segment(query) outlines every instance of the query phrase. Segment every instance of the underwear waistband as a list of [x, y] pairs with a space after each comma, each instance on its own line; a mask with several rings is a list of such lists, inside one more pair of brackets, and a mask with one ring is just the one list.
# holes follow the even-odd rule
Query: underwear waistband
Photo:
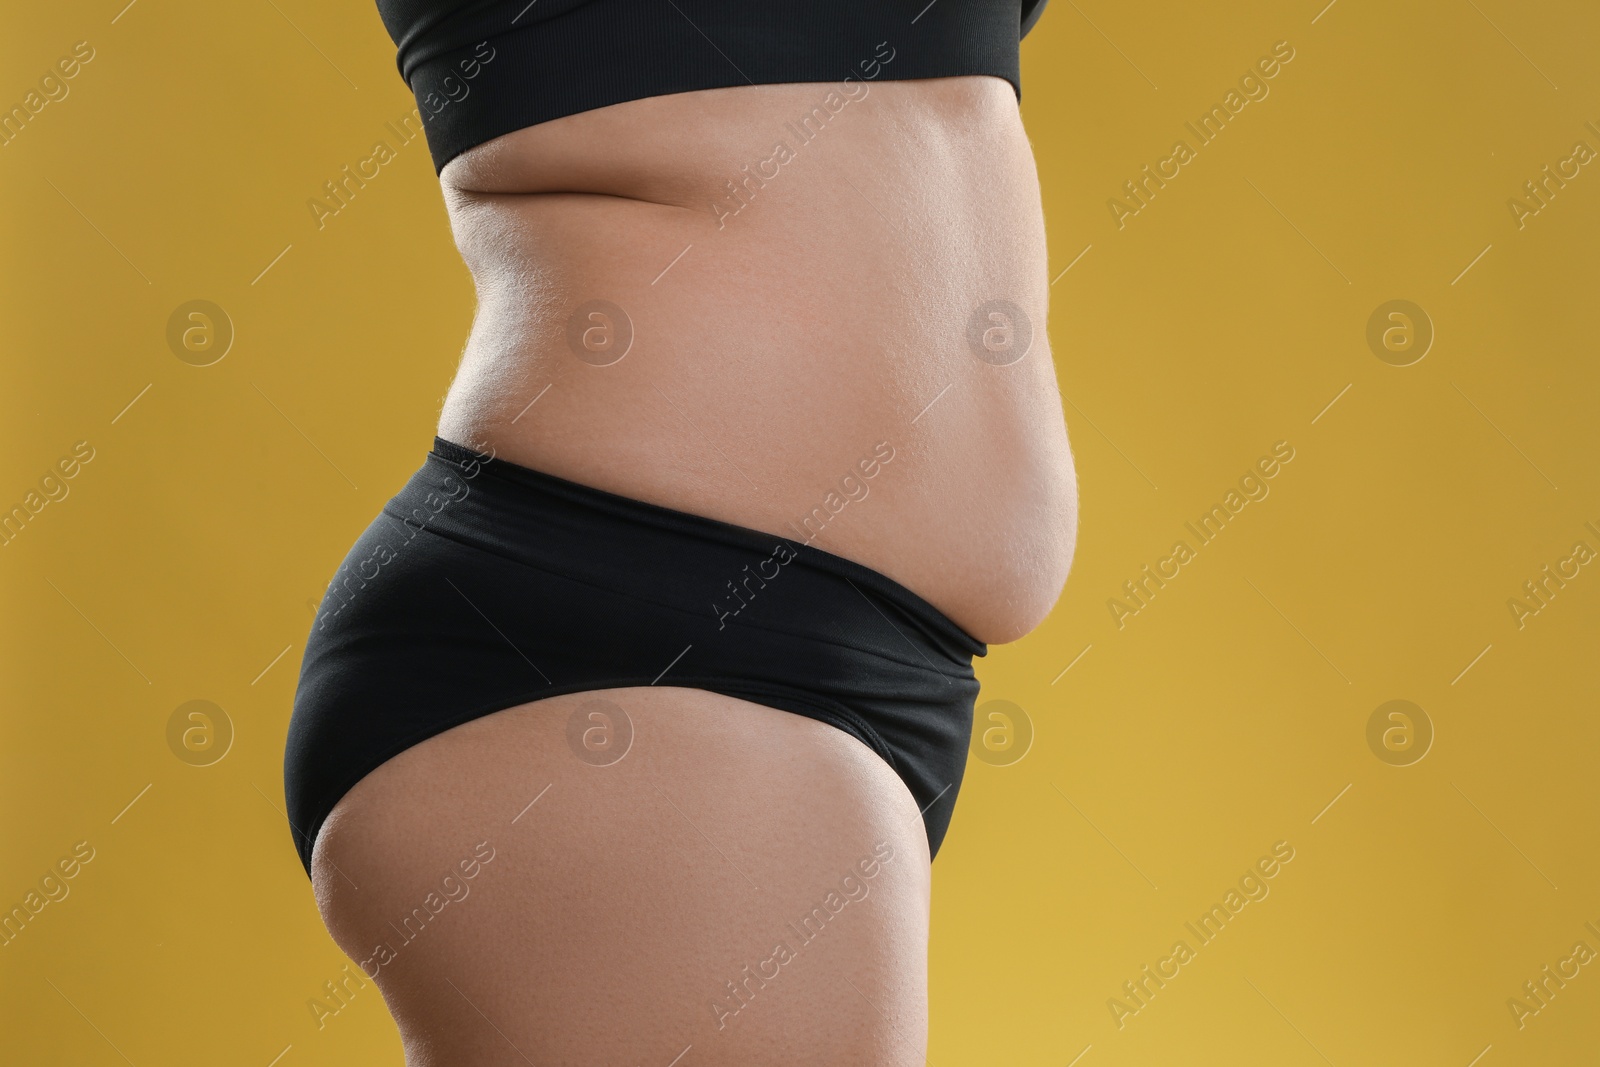
[[[673, 605], [705, 603], [705, 615], [740, 606], [736, 584], [758, 575], [774, 581], [772, 568], [799, 569], [853, 585], [875, 608], [886, 608], [939, 650], [957, 673], [970, 674], [972, 657], [986, 655], [987, 647], [917, 593], [876, 570], [794, 538], [758, 530], [612, 493], [484, 454], [437, 436], [423, 468], [384, 509], [393, 517], [526, 564], [562, 573], [587, 584], [639, 594], [641, 581], [648, 584], [658, 601]], [[609, 516], [604, 544], [596, 545], [595, 515]], [[670, 543], [681, 539], [686, 551], [673, 554]], [[707, 544], [720, 545], [726, 552], [707, 553]]]

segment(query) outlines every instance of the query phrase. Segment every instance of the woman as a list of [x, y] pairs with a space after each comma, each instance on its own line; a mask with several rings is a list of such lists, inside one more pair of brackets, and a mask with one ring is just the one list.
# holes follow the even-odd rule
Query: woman
[[[305, 654], [285, 761], [290, 822], [329, 932], [384, 994], [412, 1064], [923, 1064], [930, 863], [949, 825], [972, 726], [975, 654], [1028, 633], [1053, 606], [1069, 567], [1076, 526], [1075, 482], [1045, 328], [1049, 284], [1037, 172], [1018, 114], [1018, 41], [1041, 11], [1031, 0], [799, 0], [769, 9], [723, 0], [378, 1], [421, 113], [458, 247], [477, 285], [478, 311], [427, 461], [359, 539], [328, 589]], [[350, 972], [333, 995], [351, 997], [366, 981]]]

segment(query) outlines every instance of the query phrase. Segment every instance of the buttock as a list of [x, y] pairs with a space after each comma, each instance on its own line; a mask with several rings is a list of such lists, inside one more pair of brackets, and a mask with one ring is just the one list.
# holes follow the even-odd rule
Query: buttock
[[552, 696], [591, 690], [660, 685], [703, 689], [823, 721], [859, 739], [894, 769], [922, 811], [931, 857], [945, 836], [963, 773], [978, 685], [971, 662], [987, 648], [915, 593], [870, 568], [792, 538], [766, 533], [608, 493], [437, 440], [422, 466], [362, 533], [331, 580], [306, 644], [285, 753], [285, 792], [295, 845], [309, 875], [316, 834], [339, 799], [367, 774], [405, 749], [474, 718]]

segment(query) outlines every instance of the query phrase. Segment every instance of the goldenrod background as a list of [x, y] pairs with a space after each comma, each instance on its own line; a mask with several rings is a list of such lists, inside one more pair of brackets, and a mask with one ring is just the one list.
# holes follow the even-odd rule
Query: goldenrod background
[[[1506, 602], [1582, 542], [1600, 552], [1595, 325], [1600, 178], [1591, 162], [1520, 226], [1507, 202], [1583, 143], [1600, 151], [1600, 11], [1576, 1], [1525, 9], [1504, 0], [1189, 4], [1054, 0], [1023, 50], [1025, 119], [1039, 160], [1055, 277], [1050, 328], [1082, 481], [1082, 537], [1064, 599], [1041, 630], [979, 663], [985, 700], [1012, 701], [1032, 723], [1032, 748], [973, 758], [950, 836], [935, 867], [931, 1063], [1101, 1066], [1182, 1064], [1578, 1065], [1600, 1056], [1600, 965], [1590, 961], [1520, 1027], [1506, 1002], [1583, 942], [1600, 952], [1596, 782], [1599, 567], [1589, 563], [1521, 626]], [[414, 107], [371, 4], [93, 2], [18, 7], [0, 38], [0, 104], [9, 109], [82, 40], [94, 59], [0, 153], [0, 326], [7, 386], [0, 395], [0, 508], [20, 503], [80, 440], [95, 454], [0, 552], [3, 725], [0, 907], [17, 905], [80, 840], [95, 856], [0, 952], [0, 1062], [22, 1064], [399, 1065], [400, 1040], [372, 985], [320, 1030], [306, 1004], [347, 962], [322, 929], [280, 811], [282, 742], [311, 606], [354, 536], [421, 460], [474, 307], [422, 141], [414, 142], [319, 232], [305, 203]], [[1279, 40], [1295, 50], [1268, 88], [1120, 229], [1106, 203], [1159, 158]], [[1295, 458], [1136, 615], [1117, 626], [1107, 606], [1280, 440]], [[202, 368], [179, 359], [167, 339], [173, 310], [195, 299], [219, 305], [235, 333], [224, 359]], [[1367, 345], [1368, 318], [1391, 299], [1420, 306], [1435, 334], [1421, 361], [1395, 367]], [[1420, 706], [1435, 736], [1421, 761], [1395, 766], [1368, 746], [1368, 718], [1390, 699]], [[169, 719], [193, 699], [221, 706], [234, 734], [222, 760], [194, 767], [168, 746]], [[1185, 930], [1280, 841], [1295, 857], [1204, 947]], [[1107, 1003], [1182, 938], [1197, 956], [1119, 1028]]]

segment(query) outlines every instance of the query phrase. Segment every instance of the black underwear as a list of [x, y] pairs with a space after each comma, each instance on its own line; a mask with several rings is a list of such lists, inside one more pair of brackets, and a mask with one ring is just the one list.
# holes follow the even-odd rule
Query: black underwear
[[427, 460], [358, 539], [328, 588], [306, 645], [285, 752], [285, 793], [295, 846], [309, 875], [316, 834], [339, 799], [366, 774], [409, 747], [471, 719], [546, 697], [597, 689], [665, 685], [708, 690], [827, 722], [866, 743], [898, 773], [922, 810], [931, 855], [940, 848], [962, 778], [978, 687], [971, 661], [988, 649], [912, 591], [876, 571], [801, 542], [612, 494], [480, 454], [437, 437]]

